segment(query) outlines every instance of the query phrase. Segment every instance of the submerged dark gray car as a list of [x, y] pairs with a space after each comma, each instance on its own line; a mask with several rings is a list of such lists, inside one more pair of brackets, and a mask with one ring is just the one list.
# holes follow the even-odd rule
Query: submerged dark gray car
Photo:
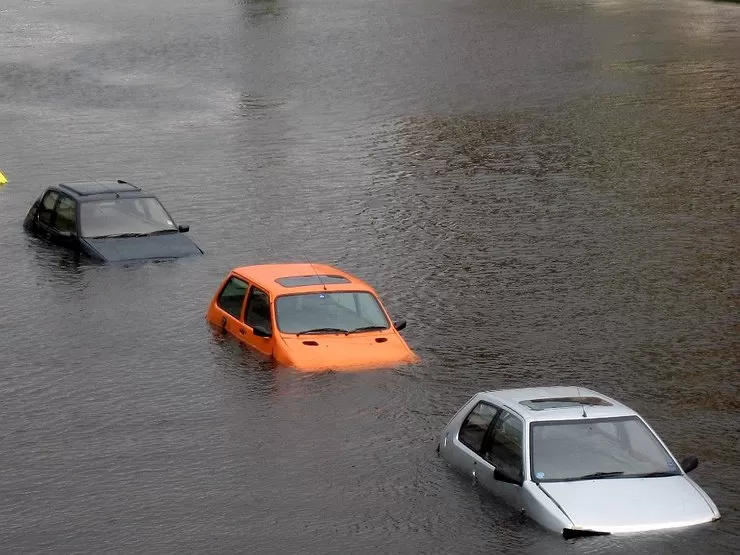
[[201, 254], [202, 250], [184, 234], [190, 230], [188, 225], [177, 225], [157, 198], [138, 187], [122, 180], [65, 183], [49, 187], [34, 203], [23, 222], [24, 229], [34, 235], [97, 260], [108, 262], [144, 259], [166, 259]]

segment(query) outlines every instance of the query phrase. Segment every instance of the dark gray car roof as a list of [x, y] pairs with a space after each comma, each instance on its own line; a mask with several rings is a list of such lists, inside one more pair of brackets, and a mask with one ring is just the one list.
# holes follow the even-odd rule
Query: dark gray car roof
[[111, 180], [109, 181], [93, 181], [60, 183], [57, 188], [82, 200], [93, 200], [88, 197], [95, 197], [99, 196], [108, 197], [112, 195], [119, 196], [141, 196], [144, 194], [141, 188], [137, 186], [122, 180]]

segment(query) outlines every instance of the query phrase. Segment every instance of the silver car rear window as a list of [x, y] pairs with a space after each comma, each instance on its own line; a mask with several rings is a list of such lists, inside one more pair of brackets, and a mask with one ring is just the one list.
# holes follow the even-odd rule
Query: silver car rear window
[[546, 398], [521, 401], [520, 404], [532, 410], [542, 410], [560, 408], [569, 408], [581, 406], [611, 406], [611, 403], [603, 399], [596, 397], [561, 397], [559, 398]]

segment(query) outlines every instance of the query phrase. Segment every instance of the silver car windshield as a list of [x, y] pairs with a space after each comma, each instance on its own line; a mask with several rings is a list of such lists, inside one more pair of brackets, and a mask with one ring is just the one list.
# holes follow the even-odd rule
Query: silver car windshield
[[375, 296], [367, 292], [320, 292], [280, 296], [276, 301], [276, 315], [278, 328], [285, 333], [349, 333], [386, 329], [390, 326], [388, 320]]
[[173, 232], [178, 230], [159, 201], [153, 197], [137, 197], [135, 198], [121, 198], [110, 200], [82, 202], [80, 206], [80, 223], [82, 236], [90, 238], [105, 237], [146, 235], [161, 232]]
[[532, 479], [537, 482], [568, 481], [608, 478], [651, 477], [676, 475], [680, 473], [674, 460], [647, 426], [638, 417], [622, 417], [618, 418], [596, 420], [535, 422], [531, 424], [531, 467]]

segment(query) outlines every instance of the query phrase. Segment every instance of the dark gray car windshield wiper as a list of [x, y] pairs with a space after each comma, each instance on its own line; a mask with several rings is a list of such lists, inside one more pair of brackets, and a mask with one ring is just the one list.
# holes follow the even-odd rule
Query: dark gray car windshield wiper
[[118, 234], [114, 234], [102, 235], [91, 237], [91, 239], [114, 238], [138, 237], [146, 236], [148, 233], [120, 233]]
[[618, 476], [623, 475], [625, 471], [612, 471], [610, 472], [596, 472], [594, 473], [576, 477], [572, 477], [563, 479], [562, 481], [574, 481], [585, 480], [606, 478]]
[[163, 229], [155, 231], [145, 234], [143, 234], [149, 236], [176, 233], [180, 232], [176, 229], [166, 228], [168, 229]]
[[322, 328], [314, 328], [301, 331], [296, 333], [296, 335], [308, 334], [327, 333], [344, 333], [346, 334], [348, 330], [343, 329], [339, 328], [327, 327]]
[[356, 328], [349, 330], [345, 333], [349, 334], [366, 331], [372, 331], [383, 330], [387, 328], [387, 326], [373, 325], [369, 326], [365, 326]]
[[92, 239], [111, 238], [121, 238], [140, 237], [144, 237], [163, 234], [178, 233], [177, 229], [166, 229], [158, 230], [150, 232], [133, 232], [113, 234], [103, 235], [92, 237]]

